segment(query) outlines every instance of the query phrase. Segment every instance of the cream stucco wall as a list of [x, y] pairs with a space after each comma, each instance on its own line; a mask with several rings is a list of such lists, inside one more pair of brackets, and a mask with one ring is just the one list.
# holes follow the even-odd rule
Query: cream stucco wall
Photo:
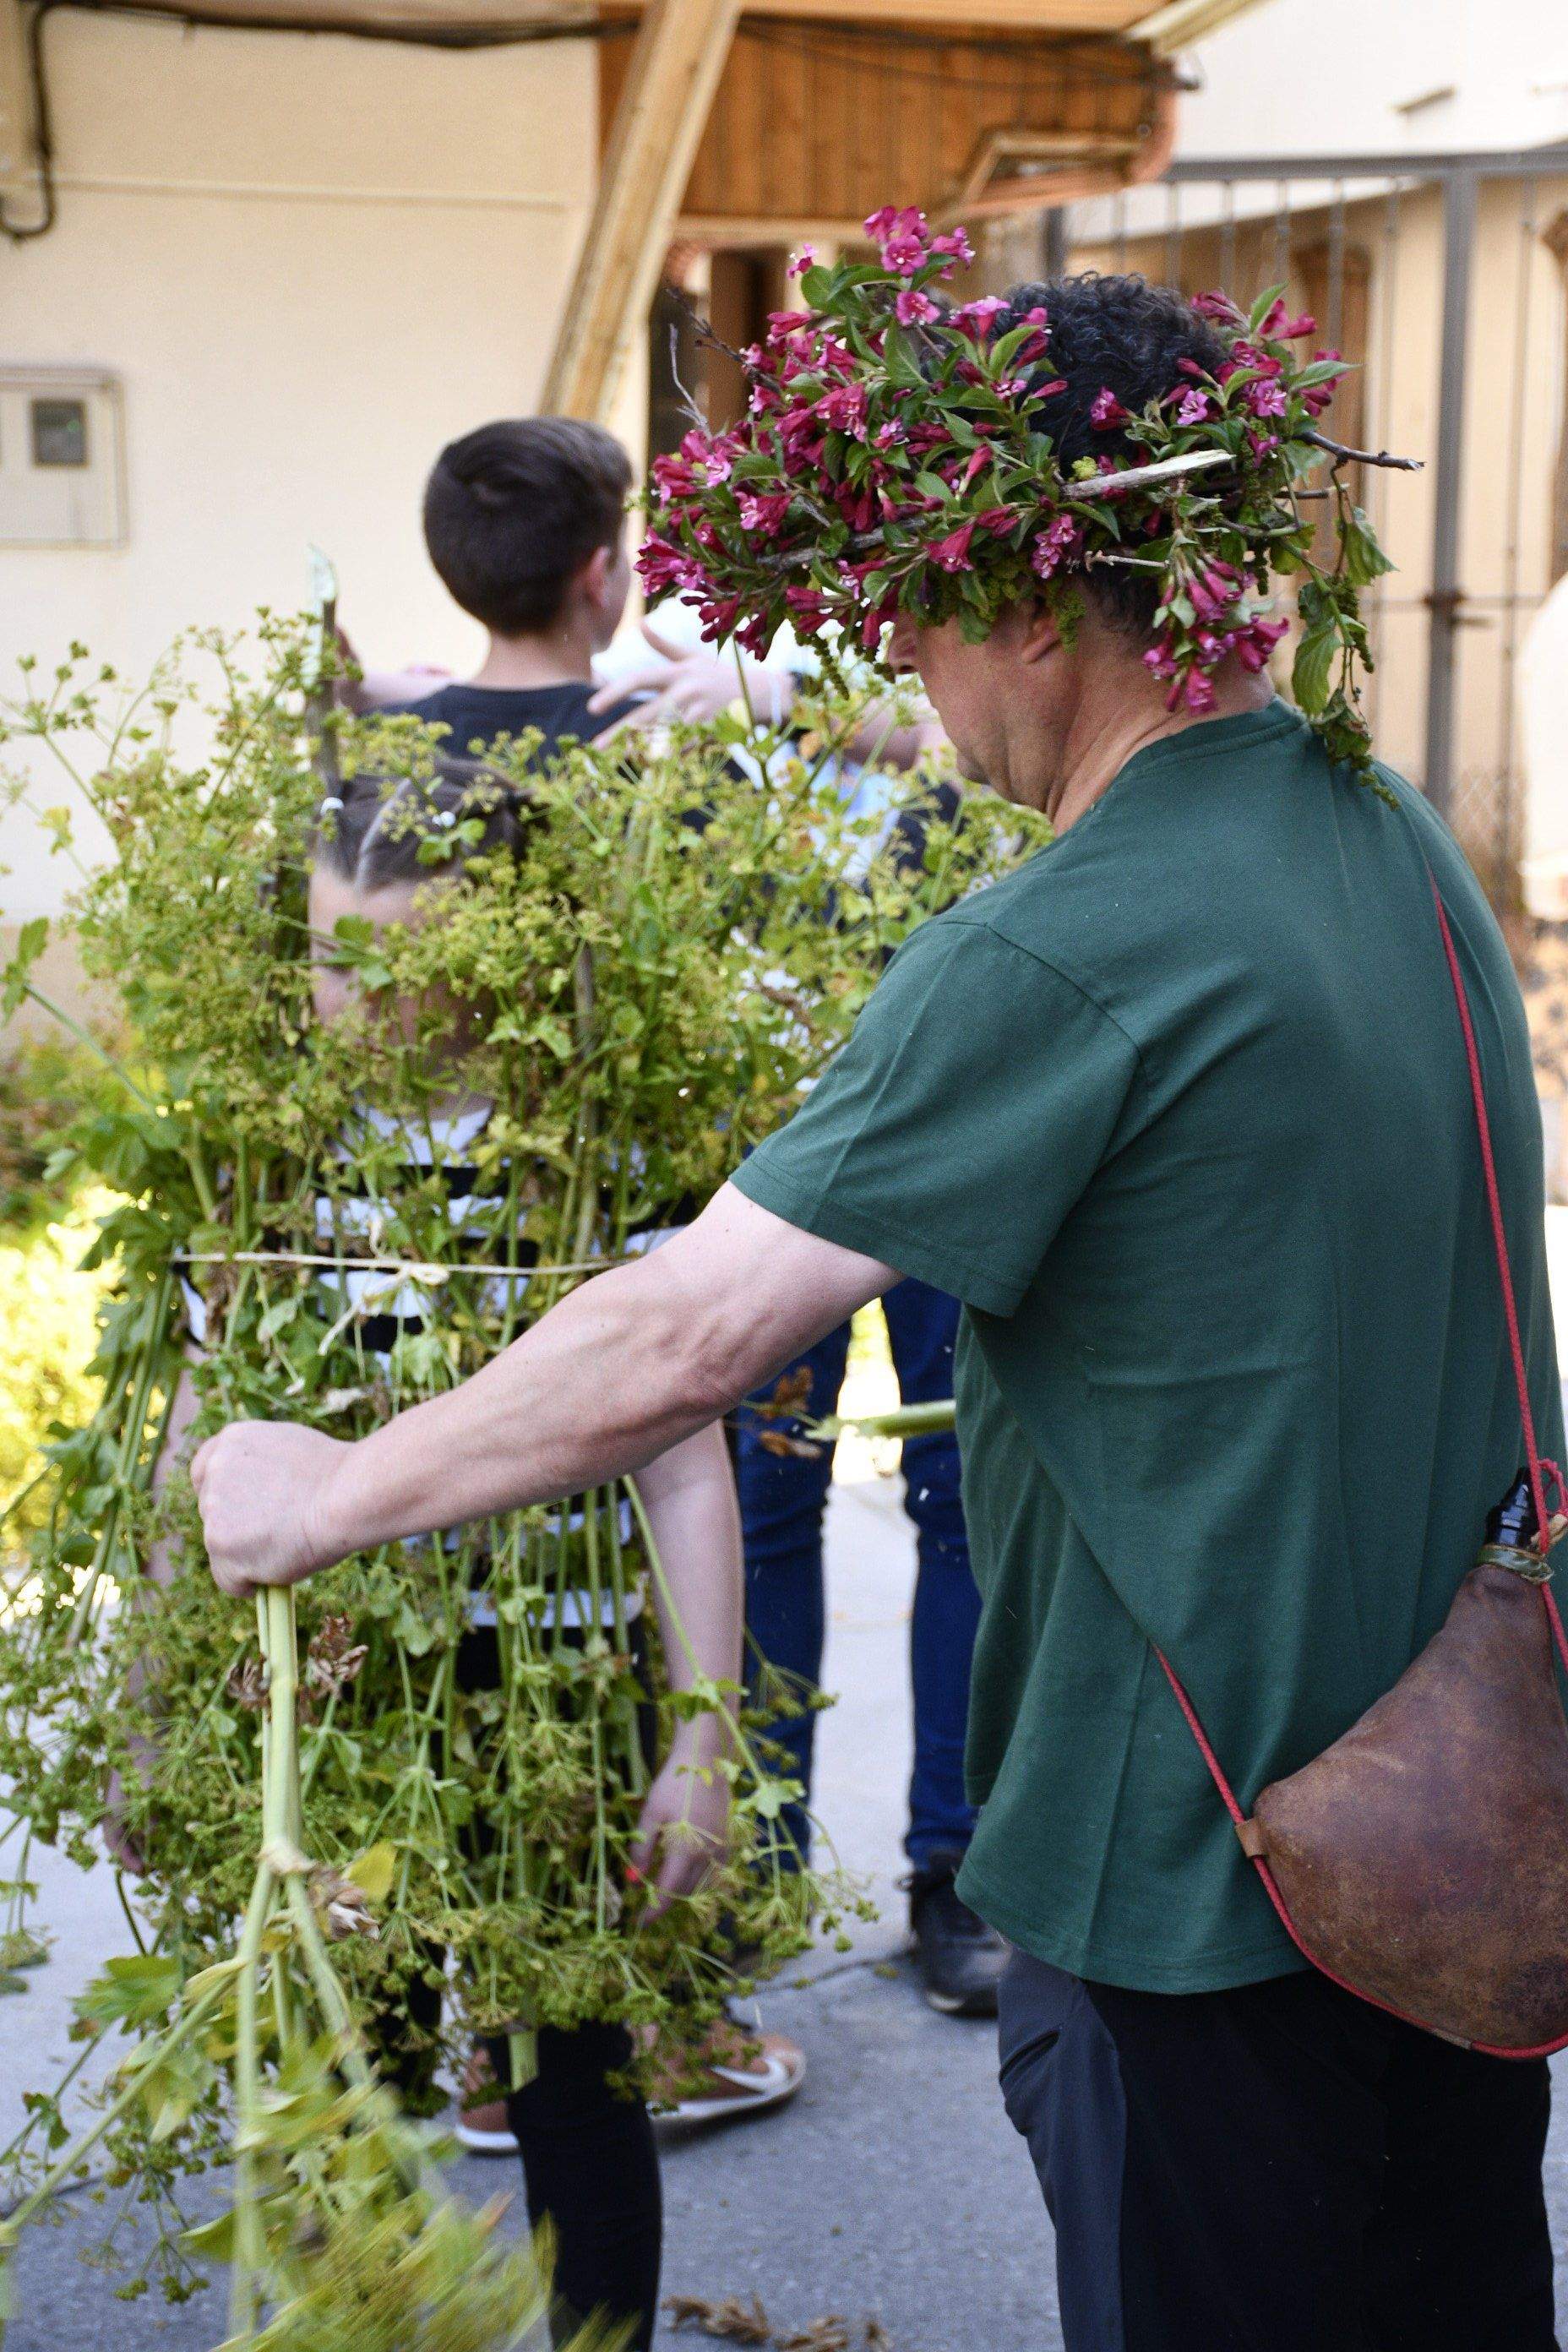
[[[0, 249], [0, 363], [85, 362], [113, 371], [123, 383], [129, 530], [120, 550], [0, 550], [0, 692], [9, 691], [18, 654], [54, 657], [73, 637], [134, 674], [186, 624], [239, 625], [259, 602], [289, 610], [304, 603], [306, 542], [315, 540], [338, 563], [344, 619], [368, 658], [472, 662], [479, 634], [447, 602], [422, 556], [417, 513], [424, 474], [442, 441], [491, 415], [526, 413], [535, 399], [593, 193], [597, 158], [595, 44], [578, 40], [458, 53], [328, 37], [197, 30], [66, 10], [49, 19], [47, 40], [58, 163], [59, 224], [44, 238]], [[23, 819], [0, 818], [0, 904], [8, 923], [55, 903], [59, 881]]]

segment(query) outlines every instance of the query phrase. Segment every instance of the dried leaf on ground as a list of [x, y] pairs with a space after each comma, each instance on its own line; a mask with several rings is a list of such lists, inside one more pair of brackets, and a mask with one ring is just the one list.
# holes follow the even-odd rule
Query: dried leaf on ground
[[850, 2323], [840, 2315], [826, 2315], [817, 2319], [805, 2328], [779, 2338], [779, 2352], [851, 2352]]
[[665, 2305], [676, 2327], [694, 2326], [715, 2337], [754, 2346], [768, 2346], [773, 2342], [772, 2326], [757, 2295], [753, 2293], [749, 2306], [734, 2296], [716, 2303], [700, 2296], [680, 2295], [667, 2297]]

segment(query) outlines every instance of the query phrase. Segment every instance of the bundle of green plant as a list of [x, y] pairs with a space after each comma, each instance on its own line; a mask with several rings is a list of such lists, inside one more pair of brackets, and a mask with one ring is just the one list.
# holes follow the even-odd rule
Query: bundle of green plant
[[[94, 1249], [116, 1272], [99, 1349], [100, 1409], [53, 1449], [49, 1506], [0, 1663], [0, 1765], [27, 1830], [90, 1862], [112, 1775], [121, 1848], [145, 1864], [136, 1897], [173, 2054], [133, 2063], [108, 2127], [115, 2177], [160, 2208], [238, 2114], [239, 2338], [282, 2326], [336, 2242], [308, 2203], [336, 2167], [376, 2168], [392, 2130], [349, 2063], [351, 2021], [417, 2106], [446, 2040], [506, 2033], [522, 2067], [532, 2030], [612, 2017], [646, 2029], [652, 2063], [698, 2039], [742, 1979], [800, 1948], [818, 1889], [795, 1869], [774, 1824], [793, 1790], [734, 1715], [737, 1693], [658, 1653], [644, 1597], [667, 1583], [635, 1485], [352, 1559], [277, 1606], [262, 1640], [210, 1584], [188, 1481], [168, 1460], [224, 1418], [282, 1412], [345, 1436], [461, 1380], [572, 1286], [688, 1217], [782, 1116], [843, 1036], [887, 954], [911, 924], [1017, 854], [1017, 818], [982, 802], [944, 824], [922, 807], [900, 862], [847, 816], [834, 755], [863, 712], [824, 700], [791, 746], [744, 733], [569, 750], [543, 773], [504, 745], [454, 798], [430, 731], [408, 718], [338, 728], [324, 814], [302, 634], [271, 625], [254, 681], [229, 643], [205, 638], [128, 719], [69, 670], [9, 711], [10, 730], [58, 759], [110, 832], [115, 860], [81, 884], [68, 925], [87, 971], [122, 1002], [136, 1062], [73, 1136], [79, 1166], [116, 1191]], [[679, 1725], [707, 1717], [731, 1800], [729, 1852], [695, 1892], [660, 1905], [631, 1862], [643, 1795]], [[384, 844], [409, 830], [420, 887], [398, 921], [347, 914], [311, 934], [307, 868], [351, 823]], [[302, 2151], [278, 2173], [247, 2158], [247, 2136], [295, 2102]], [[18, 2155], [29, 2195], [58, 2110], [45, 2101]], [[184, 2292], [188, 2253], [162, 2232], [163, 2284]], [[312, 1920], [344, 1930], [328, 1958]], [[343, 1017], [313, 1016], [329, 983]], [[10, 976], [26, 994], [33, 940]], [[173, 2064], [184, 2088], [145, 2092]]]

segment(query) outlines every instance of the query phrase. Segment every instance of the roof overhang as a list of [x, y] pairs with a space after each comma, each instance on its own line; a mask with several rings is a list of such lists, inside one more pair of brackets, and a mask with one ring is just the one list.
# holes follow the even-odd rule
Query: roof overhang
[[[451, 46], [567, 37], [598, 30], [605, 13], [592, 0], [68, 0], [75, 6], [112, 5], [116, 13], [140, 13], [195, 23], [254, 29], [351, 33]], [[1142, 45], [1157, 56], [1169, 56], [1262, 0], [747, 0], [745, 15], [897, 27], [963, 21], [965, 29], [1085, 35]], [[642, 14], [643, 0], [630, 0], [614, 12], [622, 16]]]

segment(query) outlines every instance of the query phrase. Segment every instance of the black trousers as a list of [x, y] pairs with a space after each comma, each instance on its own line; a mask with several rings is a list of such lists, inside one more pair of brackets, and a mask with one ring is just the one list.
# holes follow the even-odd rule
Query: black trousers
[[[507, 2117], [519, 2144], [531, 2224], [549, 2223], [555, 2240], [552, 2337], [563, 2345], [595, 2317], [627, 2329], [626, 2352], [650, 2352], [657, 2323], [662, 2242], [662, 2196], [656, 2136], [644, 2102], [615, 2083], [634, 2058], [632, 2036], [620, 2023], [587, 2022], [569, 2032], [542, 2026], [537, 2034], [537, 2074], [520, 2090], [506, 2089]], [[439, 1983], [416, 1980], [407, 1990], [401, 2016], [382, 2019], [376, 2038], [384, 2070], [412, 2104], [423, 2107], [429, 2100], [442, 2000]], [[495, 1632], [478, 1628], [463, 1636], [456, 1663], [459, 1686], [469, 1691], [500, 1687], [500, 1664]], [[487, 2044], [499, 2083], [510, 2083], [508, 2042], [500, 2039]], [[638, 1626], [632, 1643], [641, 1670], [646, 1671], [646, 1644]], [[482, 1820], [471, 1831], [481, 1852], [489, 1835]], [[651, 1752], [652, 1714], [644, 1720], [645, 1741]], [[432, 1971], [440, 1969], [443, 1955], [432, 1948]]]
[[1215, 1994], [1163, 1995], [1091, 1984], [1019, 1954], [1005, 1974], [1000, 1999], [1001, 2076], [1008, 2114], [1028, 2146], [1056, 2226], [1060, 2309], [1067, 2352], [1554, 2352], [1552, 2263], [1541, 2173], [1551, 2096], [1545, 2063], [1485, 2059], [1388, 2017], [1309, 1971]]

